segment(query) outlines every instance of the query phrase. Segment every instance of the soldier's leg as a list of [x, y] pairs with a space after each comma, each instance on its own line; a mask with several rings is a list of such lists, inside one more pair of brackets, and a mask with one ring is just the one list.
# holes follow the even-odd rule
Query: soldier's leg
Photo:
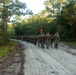
[[56, 48], [58, 49], [58, 39], [57, 42]]
[[53, 43], [51, 40], [51, 48]]
[[49, 42], [47, 38], [47, 49], [49, 49]]
[[54, 48], [56, 48], [56, 40], [54, 40]]
[[38, 47], [40, 47], [40, 40], [38, 40]]
[[47, 49], [49, 49], [49, 45], [47, 41]]
[[58, 42], [59, 41], [55, 40], [54, 48], [58, 48]]
[[44, 43], [42, 39], [41, 44], [41, 48], [44, 48]]

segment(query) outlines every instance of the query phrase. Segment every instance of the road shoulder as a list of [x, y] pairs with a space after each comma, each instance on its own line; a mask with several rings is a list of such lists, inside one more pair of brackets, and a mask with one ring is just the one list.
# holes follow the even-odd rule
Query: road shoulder
[[23, 53], [24, 49], [23, 45], [19, 43], [19, 45], [15, 48], [14, 53], [15, 54], [10, 54], [6, 57], [1, 60], [3, 61], [0, 61], [0, 75], [23, 75], [23, 71], [24, 57], [25, 57]]

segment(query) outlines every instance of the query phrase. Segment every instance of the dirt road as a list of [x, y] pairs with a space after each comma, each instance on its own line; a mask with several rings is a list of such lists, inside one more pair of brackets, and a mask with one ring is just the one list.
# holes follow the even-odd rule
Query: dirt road
[[25, 56], [26, 55], [25, 59], [24, 70], [24, 75], [76, 75], [76, 56], [75, 56], [71, 54], [66, 52], [65, 49], [68, 50], [68, 48], [64, 46], [64, 47], [60, 45], [59, 48], [59, 49], [50, 48], [49, 50], [40, 48], [32, 44], [26, 42], [22, 42], [24, 45], [26, 49], [24, 52]]
[[14, 55], [7, 56], [9, 57], [4, 61], [1, 63], [0, 64], [0, 75], [76, 75], [76, 49], [70, 48], [70, 47], [63, 44], [60, 44], [58, 49], [50, 48], [49, 49], [49, 50], [45, 48], [46, 49], [41, 48], [30, 43], [28, 43], [24, 41], [20, 41], [21, 45], [18, 46], [14, 52], [15, 52]]

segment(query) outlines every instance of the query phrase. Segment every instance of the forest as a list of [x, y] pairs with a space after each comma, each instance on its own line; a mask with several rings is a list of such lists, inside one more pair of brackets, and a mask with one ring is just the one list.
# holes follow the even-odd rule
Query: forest
[[[41, 26], [43, 31], [43, 32], [45, 35], [48, 31], [51, 34], [56, 34], [54, 33], [59, 32], [61, 40], [62, 41], [71, 41], [75, 42], [76, 40], [76, 0], [47, 0], [44, 2], [45, 8], [45, 9], [40, 12], [41, 13], [35, 14], [29, 9], [27, 9], [27, 4], [20, 2], [17, 0], [15, 0], [15, 2], [12, 0], [0, 0], [0, 45], [7, 44], [10, 38], [10, 36], [19, 36], [23, 35], [24, 36], [37, 35], [39, 34], [39, 30]], [[28, 17], [21, 18], [23, 17], [20, 15], [24, 15], [22, 16], [28, 15]], [[12, 17], [15, 18], [11, 20]]]

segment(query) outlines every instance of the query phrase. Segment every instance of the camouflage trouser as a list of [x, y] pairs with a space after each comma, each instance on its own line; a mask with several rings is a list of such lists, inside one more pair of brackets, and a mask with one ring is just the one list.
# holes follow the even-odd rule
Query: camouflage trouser
[[54, 48], [58, 48], [58, 41], [57, 38], [54, 42]]
[[38, 38], [38, 42], [37, 40], [38, 44], [38, 47], [40, 47], [41, 42]]
[[42, 40], [41, 43], [41, 48], [44, 48], [44, 40]]
[[51, 41], [51, 48], [53, 45], [53, 41]]
[[49, 40], [45, 41], [47, 42], [47, 49], [49, 49], [50, 43], [50, 41]]

